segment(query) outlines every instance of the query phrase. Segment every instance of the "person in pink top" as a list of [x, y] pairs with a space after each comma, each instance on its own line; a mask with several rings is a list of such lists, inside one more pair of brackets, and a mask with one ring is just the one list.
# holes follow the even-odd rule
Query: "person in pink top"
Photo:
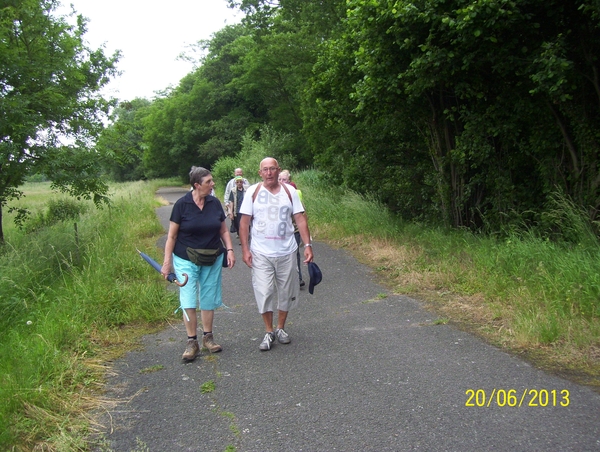
[[[291, 173], [287, 170], [282, 170], [279, 175], [279, 183], [285, 183], [294, 187], [299, 195], [301, 202], [303, 202], [302, 195], [302, 191], [298, 190], [296, 184], [291, 181]], [[296, 252], [298, 272], [299, 278], [299, 287], [302, 288], [306, 285], [303, 279], [301, 265], [300, 249], [299, 247]], [[294, 235], [297, 243], [300, 248], [301, 238], [297, 225], [294, 221]]]

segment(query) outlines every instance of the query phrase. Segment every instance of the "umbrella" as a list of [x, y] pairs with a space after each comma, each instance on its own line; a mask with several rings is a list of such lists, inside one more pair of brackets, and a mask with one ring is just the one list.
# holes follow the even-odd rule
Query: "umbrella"
[[[162, 268], [162, 266], [149, 256], [137, 249], [136, 249], [141, 257], [147, 262], [156, 270], [160, 273]], [[170, 273], [167, 277], [168, 281], [176, 284], [180, 287], [186, 286], [188, 279], [188, 275], [184, 273], [185, 281], [181, 284], [176, 278], [175, 273]]]

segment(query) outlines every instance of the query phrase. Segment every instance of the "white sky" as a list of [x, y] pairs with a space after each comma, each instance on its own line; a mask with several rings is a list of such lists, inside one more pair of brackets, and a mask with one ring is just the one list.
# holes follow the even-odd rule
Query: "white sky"
[[161, 91], [171, 86], [177, 86], [181, 78], [193, 70], [193, 63], [176, 59], [183, 52], [193, 54], [185, 47], [204, 39], [210, 39], [213, 34], [226, 26], [240, 22], [243, 16], [241, 12], [229, 9], [225, 0], [60, 0], [67, 9], [58, 10], [59, 15], [66, 15], [69, 10], [67, 5], [72, 4], [78, 13], [88, 18], [88, 32], [83, 36], [94, 50], [105, 44], [105, 55], [109, 56], [119, 49], [122, 55], [117, 67], [123, 73], [111, 81], [105, 93], [123, 100], [130, 100], [136, 97], [153, 98], [156, 91]]

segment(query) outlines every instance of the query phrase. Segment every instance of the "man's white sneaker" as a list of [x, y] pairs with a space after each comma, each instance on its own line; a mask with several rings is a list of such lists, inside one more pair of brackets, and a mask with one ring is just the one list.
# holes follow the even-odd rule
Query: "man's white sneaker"
[[279, 343], [284, 344], [288, 344], [292, 341], [291, 340], [288, 334], [282, 329], [277, 329], [275, 333], [276, 336]]
[[267, 332], [265, 335], [263, 340], [259, 346], [260, 351], [266, 351], [270, 350], [273, 343], [275, 339], [275, 335], [271, 332]]

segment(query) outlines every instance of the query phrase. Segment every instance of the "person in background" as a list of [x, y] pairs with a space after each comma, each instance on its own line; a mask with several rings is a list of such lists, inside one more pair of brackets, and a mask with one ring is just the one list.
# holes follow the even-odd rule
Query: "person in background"
[[240, 220], [239, 210], [243, 201], [246, 190], [243, 177], [239, 176], [234, 177], [235, 183], [235, 189], [231, 190], [229, 198], [227, 205], [227, 209], [228, 215], [235, 231], [239, 234]]
[[[303, 280], [301, 267], [302, 267], [301, 261], [300, 252], [301, 237], [297, 226], [295, 221], [293, 221], [294, 229], [294, 234], [298, 247], [296, 253], [298, 270], [299, 280], [299, 287], [302, 288], [305, 286], [305, 282]], [[287, 170], [282, 170], [279, 175], [279, 183], [285, 183], [294, 187], [297, 192], [301, 202], [303, 203], [302, 197], [302, 193], [291, 180], [291, 173]], [[306, 215], [306, 213], [303, 214]]]
[[[170, 223], [161, 273], [166, 279], [173, 268], [178, 279], [184, 280], [183, 273], [188, 274], [188, 283], [179, 289], [180, 306], [183, 311], [183, 318], [187, 334], [187, 345], [182, 357], [185, 362], [193, 361], [200, 352], [197, 336], [197, 309], [200, 308], [203, 333], [202, 345], [212, 353], [220, 352], [223, 348], [214, 342], [213, 329], [214, 310], [223, 305], [222, 300], [222, 269], [225, 262], [228, 268], [234, 268], [235, 258], [231, 238], [225, 220], [225, 215], [218, 199], [210, 195], [214, 185], [213, 177], [208, 169], [193, 166], [189, 174], [192, 190], [188, 192], [174, 204], [171, 214]], [[218, 250], [211, 258], [217, 257], [212, 264], [193, 262], [194, 257], [188, 250]], [[226, 249], [223, 254], [223, 243]]]
[[243, 178], [243, 180], [243, 184], [246, 189], [250, 186], [248, 180], [243, 177], [243, 170], [240, 168], [236, 168], [234, 171], [234, 177], [227, 184], [225, 188], [224, 196], [223, 200], [225, 205], [227, 205], [229, 201], [229, 196], [231, 192], [235, 186], [235, 178], [239, 176]]
[[[308, 225], [302, 204], [295, 189], [279, 182], [280, 169], [276, 159], [269, 157], [261, 161], [259, 173], [263, 181], [250, 187], [245, 196], [240, 211], [241, 217], [239, 234], [242, 248], [243, 260], [252, 270], [252, 283], [259, 313], [262, 317], [266, 331], [264, 338], [258, 348], [262, 351], [270, 350], [276, 338], [280, 344], [288, 344], [292, 341], [284, 329], [289, 311], [297, 306], [299, 291], [295, 256], [298, 245], [294, 237], [293, 217], [296, 221], [301, 237], [304, 242], [304, 263], [313, 262], [313, 254]], [[278, 309], [277, 327], [274, 331], [274, 309]]]
[[296, 190], [297, 188], [296, 184], [292, 181], [292, 179], [289, 170], [282, 170], [279, 176], [280, 182], [283, 178], [284, 183], [288, 183], [286, 184], [293, 186]]

